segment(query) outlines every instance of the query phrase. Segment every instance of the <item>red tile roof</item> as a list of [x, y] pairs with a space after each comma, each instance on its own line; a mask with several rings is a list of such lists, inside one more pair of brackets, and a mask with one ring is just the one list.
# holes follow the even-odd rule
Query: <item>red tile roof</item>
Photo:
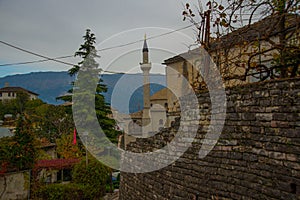
[[61, 159], [43, 160], [38, 160], [34, 168], [35, 170], [40, 169], [52, 169], [52, 170], [56, 169], [56, 170], [72, 168], [73, 166], [81, 161], [81, 159], [71, 158], [73, 159]]

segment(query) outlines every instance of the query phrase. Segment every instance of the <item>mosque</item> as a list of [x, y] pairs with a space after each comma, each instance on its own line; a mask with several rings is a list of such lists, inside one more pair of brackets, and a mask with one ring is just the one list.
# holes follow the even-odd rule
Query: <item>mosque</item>
[[124, 132], [123, 139], [124, 143], [127, 144], [130, 142], [135, 141], [136, 138], [139, 137], [145, 138], [153, 135], [158, 132], [161, 128], [168, 127], [167, 112], [168, 107], [167, 100], [167, 87], [161, 90], [150, 96], [150, 73], [152, 65], [149, 59], [149, 51], [146, 37], [145, 35], [142, 51], [142, 61], [140, 64], [140, 68], [142, 72], [143, 76], [143, 100], [144, 102], [143, 109], [134, 113], [128, 115], [117, 113], [118, 112], [113, 110], [115, 118], [122, 127]]

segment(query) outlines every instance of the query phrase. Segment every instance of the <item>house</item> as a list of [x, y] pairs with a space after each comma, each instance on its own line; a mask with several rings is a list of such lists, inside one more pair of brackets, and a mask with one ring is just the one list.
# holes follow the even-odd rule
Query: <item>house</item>
[[[49, 159], [57, 159], [56, 144], [54, 143], [49, 142], [46, 138], [41, 138], [40, 143], [39, 149], [41, 149], [44, 154], [43, 156], [48, 158]], [[52, 171], [48, 172], [45, 170], [41, 170], [40, 174], [40, 177], [44, 177], [45, 182], [52, 183], [57, 181], [57, 171]], [[40, 160], [37, 162], [41, 162]]]
[[[274, 15], [265, 18], [253, 24], [245, 26], [219, 38], [212, 40], [206, 50], [216, 65], [222, 77], [225, 87], [229, 87], [241, 84], [274, 78], [279, 76], [276, 60], [280, 52], [280, 36], [282, 32], [279, 28], [281, 15]], [[165, 60], [163, 64], [166, 65], [167, 86], [175, 95], [170, 92], [167, 93], [168, 109], [169, 116], [173, 118], [178, 115], [179, 108], [177, 96], [182, 96], [192, 89], [196, 91], [202, 90], [206, 88], [206, 84], [197, 67], [199, 64], [200, 48], [197, 48]], [[287, 66], [286, 71], [288, 76], [295, 76], [299, 71], [298, 66], [300, 62], [299, 58], [300, 40], [300, 15], [288, 14], [285, 17], [285, 23], [284, 30], [286, 41], [286, 52], [290, 51], [295, 54], [293, 57], [298, 59], [295, 66]], [[188, 83], [184, 83], [186, 79]], [[190, 87], [186, 87], [189, 83]]]
[[11, 100], [16, 98], [18, 93], [25, 93], [29, 95], [29, 99], [33, 100], [38, 98], [38, 94], [34, 92], [27, 90], [21, 87], [12, 87], [7, 83], [4, 84], [6, 85], [2, 88], [0, 88], [0, 101]]

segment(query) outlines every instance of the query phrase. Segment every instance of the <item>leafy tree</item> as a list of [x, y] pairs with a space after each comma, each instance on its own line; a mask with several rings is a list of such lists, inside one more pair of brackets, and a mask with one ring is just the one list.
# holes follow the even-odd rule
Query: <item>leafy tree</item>
[[82, 150], [81, 150], [79, 145], [75, 145], [72, 143], [73, 139], [73, 134], [63, 134], [61, 137], [56, 140], [57, 147], [56, 150], [60, 157], [68, 159], [71, 158], [81, 158], [82, 156]]
[[3, 115], [6, 114], [11, 114], [15, 115], [19, 113], [20, 114], [24, 113], [25, 109], [25, 107], [26, 103], [30, 101], [29, 96], [27, 93], [20, 91], [19, 93], [18, 91], [15, 99], [5, 100], [0, 102], [0, 114], [2, 119], [3, 117]]
[[23, 92], [19, 92], [21, 93], [17, 93], [17, 95], [16, 99], [7, 100], [3, 101], [0, 102], [0, 119], [3, 119], [5, 114], [11, 114], [15, 116], [19, 113], [19, 114], [24, 113], [31, 115], [38, 106], [45, 104], [42, 100], [38, 99], [36, 99], [30, 100], [28, 94]]
[[261, 19], [271, 15], [277, 14], [282, 16], [284, 18], [288, 13], [293, 14], [299, 14], [299, 0], [259, 0], [261, 1], [253, 0], [227, 0], [223, 1], [211, 0], [206, 1], [206, 5], [204, 7], [201, 1], [198, 0], [196, 4], [186, 3], [183, 10], [183, 20], [188, 20], [196, 26], [197, 30], [197, 38], [198, 42], [205, 42], [201, 39], [206, 35], [205, 28], [205, 23], [209, 23], [210, 33], [212, 37], [219, 37], [237, 29], [243, 26], [251, 24], [257, 18]]
[[33, 166], [38, 155], [37, 154], [37, 148], [38, 142], [35, 137], [32, 126], [31, 122], [26, 117], [22, 116], [18, 119], [15, 135], [13, 137], [13, 141], [10, 145], [12, 156], [9, 161], [12, 165], [16, 166], [18, 170], [31, 169]]
[[17, 108], [19, 112], [19, 113], [23, 113], [25, 108], [26, 103], [30, 100], [29, 95], [30, 94], [21, 91], [16, 93], [18, 94], [17, 95], [15, 100]]
[[1, 101], [0, 104], [0, 119], [2, 120], [4, 119], [4, 115], [7, 114], [11, 114], [15, 116], [18, 113], [17, 110], [16, 106], [15, 101], [8, 100], [6, 101]]
[[38, 108], [38, 107], [46, 104], [46, 103], [39, 99], [34, 99], [27, 101], [25, 104], [25, 110], [26, 114], [30, 116], [30, 115], [35, 113], [36, 108]]
[[31, 120], [36, 127], [35, 133], [41, 138], [43, 137], [47, 138], [50, 142], [55, 142], [57, 138], [64, 134], [69, 134], [73, 129], [74, 125], [72, 117], [72, 115], [68, 114], [65, 107], [46, 104], [41, 104], [43, 105], [38, 106], [34, 109], [31, 109], [30, 116]]
[[87, 167], [86, 165], [86, 161], [82, 160], [80, 163], [75, 165], [72, 171], [72, 181], [77, 184], [84, 185], [85, 196], [86, 196], [90, 199], [96, 199], [105, 195], [106, 182], [108, 178], [109, 174], [108, 168], [100, 162], [97, 160], [93, 158], [89, 158], [88, 165]]
[[7, 172], [8, 170], [12, 170], [16, 169], [16, 166], [12, 164], [12, 159], [14, 155], [12, 150], [13, 148], [14, 141], [12, 137], [4, 137], [0, 139], [0, 165], [1, 169], [0, 171], [3, 173]]

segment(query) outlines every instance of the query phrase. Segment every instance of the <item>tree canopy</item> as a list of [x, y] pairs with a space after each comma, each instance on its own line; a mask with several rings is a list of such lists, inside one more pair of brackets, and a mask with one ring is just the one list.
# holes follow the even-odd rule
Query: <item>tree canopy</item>
[[[104, 99], [103, 93], [107, 91], [107, 87], [102, 82], [98, 74], [101, 70], [98, 63], [96, 62], [96, 58], [98, 58], [97, 51], [95, 46], [96, 42], [96, 37], [94, 33], [92, 33], [90, 29], [87, 29], [85, 34], [83, 37], [84, 42], [80, 45], [79, 50], [75, 52], [74, 56], [82, 58], [82, 59], [78, 64], [73, 66], [69, 71], [70, 76], [77, 76], [80, 70], [93, 70], [93, 73], [97, 73], [98, 83], [97, 84], [94, 95], [95, 95], [95, 103], [94, 107], [98, 121], [101, 127], [106, 135], [113, 143], [117, 143], [118, 140], [117, 137], [120, 132], [115, 129], [116, 123], [114, 120], [109, 117], [112, 113], [109, 104], [105, 102], [105, 97]], [[84, 94], [87, 95], [92, 95], [90, 94]], [[81, 100], [84, 101], [84, 98]], [[74, 91], [69, 91], [72, 92]]]

